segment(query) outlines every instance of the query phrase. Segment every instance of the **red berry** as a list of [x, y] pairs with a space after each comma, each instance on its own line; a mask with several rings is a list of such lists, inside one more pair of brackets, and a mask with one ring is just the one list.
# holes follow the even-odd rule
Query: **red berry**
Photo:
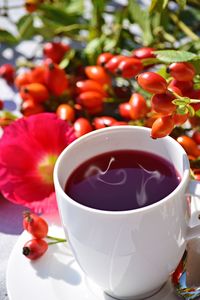
[[128, 58], [126, 59], [121, 61], [118, 66], [116, 72], [116, 73], [120, 75], [124, 78], [128, 78], [128, 79], [133, 77], [139, 73], [143, 68], [143, 66], [140, 60], [135, 58]]
[[26, 101], [22, 102], [21, 109], [22, 114], [27, 117], [31, 115], [32, 115], [44, 112], [45, 110], [43, 105], [38, 103], [35, 103], [33, 99], [31, 97], [30, 99], [26, 99]]
[[73, 125], [75, 133], [75, 135], [77, 138], [84, 135], [85, 134], [91, 132], [93, 129], [89, 121], [88, 120], [88, 119], [80, 117], [81, 118], [79, 118], [75, 121]]
[[63, 44], [65, 43], [57, 42], [49, 42], [44, 45], [43, 52], [46, 57], [51, 59], [54, 63], [60, 63], [60, 62], [63, 58], [66, 52], [70, 49], [69, 45]]
[[67, 77], [65, 72], [63, 69], [59, 68], [59, 66], [55, 64], [47, 62], [47, 65], [45, 69], [45, 82], [48, 89], [54, 96], [60, 96], [68, 89], [69, 85]]
[[189, 116], [189, 113], [183, 114], [184, 115], [176, 113], [173, 115], [173, 118], [175, 125], [180, 125], [184, 124], [187, 120]]
[[121, 103], [118, 108], [120, 116], [128, 120], [132, 119], [131, 118], [130, 112], [131, 108], [131, 106], [129, 102], [123, 102], [125, 103]]
[[114, 57], [114, 55], [108, 52], [104, 52], [106, 53], [102, 53], [98, 56], [97, 61], [97, 65], [101, 66], [105, 66], [106, 63], [113, 57]]
[[95, 91], [89, 91], [87, 92], [81, 93], [77, 98], [78, 103], [82, 105], [82, 106], [86, 108], [90, 108], [97, 107], [102, 104], [103, 100], [103, 95]]
[[0, 76], [6, 80], [9, 84], [12, 84], [14, 80], [15, 70], [15, 68], [10, 64], [3, 64], [0, 68]]
[[41, 239], [33, 239], [25, 243], [24, 247], [23, 248], [23, 252], [22, 250], [23, 255], [24, 255], [31, 260], [34, 260], [40, 257], [47, 251], [48, 247], [48, 243], [45, 241]]
[[175, 79], [174, 79], [169, 83], [168, 87], [173, 89], [173, 87], [175, 87], [179, 89], [181, 91], [182, 95], [186, 96], [185, 95], [185, 92], [190, 91], [193, 87], [193, 82], [191, 81], [179, 81]]
[[184, 135], [177, 137], [177, 142], [182, 146], [188, 155], [192, 155], [192, 156], [196, 157], [200, 156], [200, 150], [197, 145], [195, 141], [190, 137], [185, 135]]
[[57, 115], [60, 119], [65, 120], [71, 122], [73, 122], [75, 118], [75, 111], [73, 107], [71, 105], [67, 104], [60, 104], [57, 109], [56, 112]]
[[148, 110], [148, 109], [145, 98], [140, 94], [138, 93], [133, 93], [129, 101], [130, 107], [130, 115], [133, 120], [137, 120], [144, 117], [146, 114]]
[[195, 130], [192, 136], [192, 139], [197, 143], [195, 144], [200, 145], [200, 131], [199, 130]]
[[115, 73], [120, 63], [120, 62], [124, 61], [127, 57], [122, 55], [116, 55], [112, 57], [105, 65], [105, 69], [112, 73]]
[[45, 83], [45, 66], [43, 65], [39, 66], [38, 66], [33, 69], [29, 72], [28, 73], [28, 78], [30, 83], [39, 83], [44, 85]]
[[105, 85], [109, 85], [111, 83], [111, 79], [109, 75], [108, 75], [103, 67], [99, 66], [88, 66], [86, 67], [85, 68], [85, 72], [89, 79], [95, 80], [99, 82], [100, 84]]
[[76, 85], [77, 89], [76, 88], [77, 93], [81, 93], [91, 91], [95, 91], [103, 95], [104, 96], [106, 96], [106, 93], [102, 85], [98, 82], [94, 80], [90, 79], [87, 80], [77, 81]]
[[46, 87], [46, 86], [43, 85], [39, 83], [31, 83], [26, 85], [25, 85], [20, 88], [20, 94], [21, 98], [25, 101], [31, 98], [32, 98], [35, 103], [41, 103], [47, 101], [49, 98], [49, 93]]
[[160, 138], [164, 137], [170, 134], [172, 131], [174, 127], [174, 122], [172, 117], [170, 116], [164, 116], [155, 120], [152, 126], [151, 135], [151, 136], [153, 139]]
[[152, 72], [145, 72], [138, 75], [137, 80], [139, 85], [145, 90], [150, 93], [157, 94], [162, 94], [166, 92], [167, 88], [167, 83], [165, 79], [163, 77], [156, 73]]
[[17, 75], [14, 82], [15, 86], [19, 89], [24, 85], [26, 85], [30, 83], [31, 83], [29, 79], [29, 77], [30, 71], [22, 73], [21, 73]]
[[169, 94], [170, 93], [166, 93], [164, 94], [156, 94], [152, 96], [151, 100], [151, 104], [152, 110], [163, 115], [168, 115], [173, 113], [176, 109], [176, 105], [173, 104], [172, 101], [174, 99], [173, 95]]
[[115, 118], [108, 116], [100, 116], [102, 117], [98, 117], [94, 118], [93, 123], [93, 124], [95, 128], [95, 129], [99, 129], [111, 126], [113, 126], [111, 125], [117, 121]]
[[28, 231], [31, 235], [38, 239], [46, 237], [48, 232], [48, 225], [46, 221], [41, 217], [40, 217], [37, 215], [29, 212], [25, 212], [24, 214], [23, 221], [23, 228]]
[[141, 47], [143, 48], [135, 49], [132, 53], [132, 55], [136, 58], [141, 59], [150, 58], [154, 58], [155, 56], [153, 52], [154, 51], [156, 50], [154, 48], [146, 47]]
[[180, 62], [176, 63], [172, 63], [167, 69], [167, 70], [170, 74], [173, 77], [177, 80], [182, 81], [192, 81], [195, 75], [195, 70], [194, 66], [190, 63], [184, 62]]

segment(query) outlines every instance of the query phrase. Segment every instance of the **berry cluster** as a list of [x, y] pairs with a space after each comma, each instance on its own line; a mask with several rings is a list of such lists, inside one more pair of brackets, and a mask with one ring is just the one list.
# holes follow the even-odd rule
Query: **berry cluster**
[[[145, 72], [140, 74], [137, 79], [139, 85], [145, 90], [153, 95], [151, 98], [151, 108], [154, 112], [159, 114], [159, 117], [153, 122], [152, 127], [152, 132], [151, 136], [154, 138], [160, 138], [170, 134], [173, 130], [174, 126], [183, 124], [189, 118], [189, 113], [193, 110], [197, 111], [200, 107], [200, 103], [191, 103], [194, 102], [198, 102], [198, 100], [190, 100], [190, 98], [194, 98], [198, 99], [200, 95], [200, 90], [195, 90], [193, 87], [193, 79], [195, 75], [195, 69], [192, 64], [184, 62], [178, 63], [173, 63], [167, 67], [167, 72], [171, 75], [169, 84], [163, 77], [156, 73], [152, 72]], [[174, 105], [178, 103], [181, 105]]]
[[[123, 54], [101, 53], [97, 58], [95, 65], [87, 65], [78, 56], [66, 65], [62, 63], [74, 51], [68, 45], [62, 42], [49, 42], [43, 45], [43, 57], [40, 64], [28, 64], [26, 71], [16, 70], [11, 65], [7, 64], [0, 67], [0, 76], [4, 78], [8, 84], [14, 84], [18, 90], [22, 101], [21, 106], [21, 112], [25, 117], [46, 111], [56, 113], [59, 118], [68, 122], [72, 125], [77, 138], [93, 130], [116, 125], [137, 125], [151, 128], [151, 135], [154, 139], [163, 137], [169, 134], [176, 138], [185, 135], [195, 143], [194, 137], [188, 136], [182, 125], [187, 121], [192, 128], [199, 134], [199, 121], [198, 112], [200, 108], [200, 89], [196, 89], [195, 81], [198, 77], [193, 64], [186, 62], [178, 62], [167, 65], [165, 78], [153, 69], [156, 63], [155, 49], [146, 47], [136, 49], [128, 56]], [[0, 126], [6, 126], [15, 119], [11, 115], [2, 114], [0, 118]], [[191, 159], [197, 160], [199, 151], [192, 154], [186, 150]], [[174, 136], [175, 128], [181, 128], [182, 132]], [[0, 101], [0, 109], [3, 109], [3, 102]]]
[[[54, 237], [48, 236], [48, 225], [46, 221], [41, 217], [35, 214], [29, 212], [25, 212], [24, 214], [23, 221], [23, 226], [24, 230], [25, 230], [31, 234], [32, 238], [31, 240], [27, 241], [23, 247], [22, 253], [28, 258], [31, 260], [34, 260], [42, 256], [47, 250], [49, 245], [64, 242], [67, 240]], [[44, 238], [48, 238], [55, 241], [48, 243], [44, 240], [44, 239]]]

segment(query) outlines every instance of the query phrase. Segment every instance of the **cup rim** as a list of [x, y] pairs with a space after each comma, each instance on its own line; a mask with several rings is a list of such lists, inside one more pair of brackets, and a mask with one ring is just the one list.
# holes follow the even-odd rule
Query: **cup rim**
[[174, 144], [175, 144], [178, 149], [186, 158], [185, 162], [187, 165], [180, 182], [176, 188], [168, 195], [162, 199], [152, 204], [142, 207], [136, 208], [131, 210], [115, 211], [111, 211], [92, 208], [79, 203], [74, 200], [69, 196], [65, 192], [61, 186], [58, 177], [57, 173], [62, 160], [69, 148], [73, 148], [76, 144], [98, 133], [100, 134], [104, 132], [122, 129], [132, 129], [137, 128], [137, 130], [141, 130], [150, 132], [150, 129], [146, 127], [135, 126], [131, 125], [125, 125], [121, 126], [116, 126], [108, 127], [96, 130], [88, 133], [82, 136], [75, 140], [70, 144], [62, 151], [57, 159], [54, 169], [53, 175], [54, 181], [54, 186], [56, 186], [55, 191], [57, 190], [62, 196], [62, 200], [70, 202], [71, 204], [80, 209], [90, 212], [99, 214], [110, 215], [114, 216], [115, 215], [126, 215], [144, 212], [148, 210], [153, 209], [162, 205], [166, 202], [171, 198], [172, 198], [181, 190], [183, 185], [189, 180], [190, 168], [189, 159], [188, 161], [187, 155], [185, 151], [182, 146], [171, 137], [169, 136], [164, 137], [161, 139], [170, 140]]

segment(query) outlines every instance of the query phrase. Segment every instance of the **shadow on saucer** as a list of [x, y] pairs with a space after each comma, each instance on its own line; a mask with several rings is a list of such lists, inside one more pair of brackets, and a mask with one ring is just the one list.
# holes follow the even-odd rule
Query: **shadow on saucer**
[[38, 276], [43, 279], [51, 279], [61, 280], [71, 285], [78, 285], [80, 284], [82, 280], [81, 276], [77, 270], [75, 268], [76, 265], [74, 257], [66, 252], [63, 251], [62, 247], [61, 247], [57, 245], [53, 245], [51, 246], [50, 246], [46, 254], [42, 257], [36, 261], [32, 261], [31, 264], [32, 266], [35, 270]]

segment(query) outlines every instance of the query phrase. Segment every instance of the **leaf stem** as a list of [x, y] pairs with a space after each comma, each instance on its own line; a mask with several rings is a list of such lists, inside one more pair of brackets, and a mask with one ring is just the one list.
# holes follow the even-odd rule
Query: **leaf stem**
[[47, 238], [58, 242], [67, 242], [67, 240], [62, 238], [59, 238], [47, 235]]
[[177, 17], [174, 13], [170, 13], [169, 15], [172, 20], [175, 24], [176, 25], [189, 37], [193, 40], [196, 41], [200, 40], [199, 39], [199, 37], [194, 33], [192, 31], [186, 24]]
[[190, 103], [200, 103], [200, 99], [190, 99]]
[[52, 245], [60, 243], [63, 243], [63, 241], [55, 241], [53, 242], [49, 242], [48, 245]]

